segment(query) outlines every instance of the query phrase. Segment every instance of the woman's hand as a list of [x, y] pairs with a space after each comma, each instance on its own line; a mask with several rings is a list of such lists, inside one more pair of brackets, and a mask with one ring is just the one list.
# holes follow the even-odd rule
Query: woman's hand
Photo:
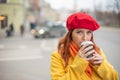
[[78, 54], [79, 56], [88, 61], [92, 59], [93, 57], [93, 53], [95, 53], [95, 49], [94, 51], [93, 46], [87, 44], [83, 46], [82, 46], [79, 51]]
[[91, 64], [94, 65], [100, 65], [103, 61], [103, 57], [102, 59], [101, 55], [96, 52], [93, 54], [93, 57], [90, 61]]
[[[93, 65], [100, 65], [103, 61], [103, 59], [100, 54], [96, 52], [93, 48], [93, 46], [84, 45], [86, 46], [82, 46], [78, 53], [79, 56], [84, 59], [88, 61]], [[89, 57], [88, 58], [89, 55], [93, 55]], [[87, 46], [88, 46], [88, 47], [87, 48]]]

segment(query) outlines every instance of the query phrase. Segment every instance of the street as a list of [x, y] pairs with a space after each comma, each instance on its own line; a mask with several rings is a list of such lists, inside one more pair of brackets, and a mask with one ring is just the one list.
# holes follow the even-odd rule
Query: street
[[50, 80], [49, 70], [50, 56], [51, 52], [56, 49], [57, 39], [35, 39], [31, 36], [27, 37], [29, 36], [22, 37], [18, 36], [20, 37], [12, 37], [4, 39], [0, 39], [0, 80]]
[[[22, 37], [20, 36], [15, 36], [7, 38], [0, 38], [0, 80], [50, 80], [50, 69], [49, 71], [50, 63], [50, 56], [52, 52], [53, 51], [57, 49], [57, 45], [59, 38], [44, 38], [34, 39], [31, 35], [27, 34], [26, 35]], [[120, 35], [120, 30], [116, 29], [106, 29], [103, 28], [98, 31], [95, 32], [95, 40], [98, 45], [98, 46], [102, 48], [106, 56], [109, 61], [120, 74], [120, 66], [119, 62], [120, 58], [119, 59], [120, 53]]]

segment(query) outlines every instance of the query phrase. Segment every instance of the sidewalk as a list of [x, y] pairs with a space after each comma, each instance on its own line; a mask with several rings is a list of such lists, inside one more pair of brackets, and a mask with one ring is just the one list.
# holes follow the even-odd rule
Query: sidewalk
[[6, 36], [5, 30], [1, 30], [0, 28], [0, 39], [3, 38], [7, 37]]
[[21, 36], [20, 32], [15, 32], [13, 36], [7, 37], [5, 31], [1, 30], [0, 31], [0, 39], [11, 38], [32, 38], [33, 36], [29, 33], [31, 32], [25, 32], [23, 36]]

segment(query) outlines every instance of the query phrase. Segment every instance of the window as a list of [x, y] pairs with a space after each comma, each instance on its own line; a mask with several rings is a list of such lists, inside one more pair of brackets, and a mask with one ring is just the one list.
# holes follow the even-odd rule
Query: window
[[0, 20], [0, 24], [1, 22], [0, 27], [2, 29], [4, 29], [6, 26], [7, 28], [7, 16], [3, 15], [0, 16], [0, 17], [4, 17], [4, 18]]
[[0, 0], [0, 3], [6, 3], [7, 0]]

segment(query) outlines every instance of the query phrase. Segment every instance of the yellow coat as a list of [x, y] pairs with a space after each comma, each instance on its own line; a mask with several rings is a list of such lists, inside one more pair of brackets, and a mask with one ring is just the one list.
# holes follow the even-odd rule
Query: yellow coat
[[104, 53], [102, 51], [101, 49], [100, 54], [104, 59], [101, 65], [99, 66], [92, 66], [92, 78], [89, 78], [85, 72], [85, 70], [88, 64], [88, 62], [77, 55], [75, 55], [77, 56], [73, 59], [71, 56], [68, 63], [68, 65], [65, 69], [64, 66], [65, 64], [62, 58], [58, 52], [56, 51], [52, 53], [51, 58], [50, 71], [52, 80], [118, 80], [118, 74], [113, 67], [106, 59]]

